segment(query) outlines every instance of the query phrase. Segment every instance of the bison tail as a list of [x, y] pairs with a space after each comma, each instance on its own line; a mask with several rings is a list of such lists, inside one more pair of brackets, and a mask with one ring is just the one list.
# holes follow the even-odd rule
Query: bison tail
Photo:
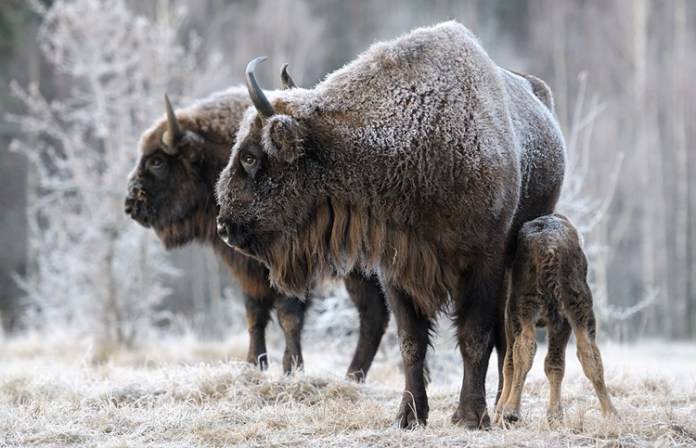
[[539, 258], [540, 262], [537, 274], [538, 290], [545, 294], [551, 295], [555, 300], [559, 300], [562, 292], [562, 285], [560, 259], [558, 251], [554, 248], [546, 248]]

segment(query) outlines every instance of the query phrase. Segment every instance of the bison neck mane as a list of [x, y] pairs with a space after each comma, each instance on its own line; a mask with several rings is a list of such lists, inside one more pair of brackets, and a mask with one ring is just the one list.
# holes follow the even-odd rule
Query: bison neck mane
[[199, 204], [184, 217], [169, 223], [167, 225], [155, 228], [157, 235], [164, 243], [167, 249], [170, 249], [183, 246], [195, 240], [206, 243], [213, 242], [218, 239], [216, 233], [215, 212], [214, 199], [211, 198], [212, 203]]
[[309, 220], [296, 232], [282, 234], [262, 250], [258, 257], [271, 267], [270, 276], [271, 283], [279, 289], [296, 296], [306, 296], [310, 290], [327, 277], [344, 276], [357, 266], [367, 273], [378, 273], [382, 281], [395, 284], [413, 297], [416, 304], [422, 313], [431, 317], [442, 309], [457, 284], [458, 275], [455, 266], [443, 262], [436, 245], [430, 244], [407, 229], [389, 224], [388, 220], [370, 207], [346, 203], [324, 198], [316, 207]]
[[[156, 228], [158, 236], [168, 249], [182, 246], [192, 241], [211, 244], [217, 253], [227, 260], [229, 252], [234, 251], [223, 243], [217, 235], [216, 224], [217, 209], [214, 194], [214, 183], [227, 160], [229, 152], [225, 150], [211, 150], [207, 152], [208, 158], [205, 165], [197, 175], [196, 185], [199, 192], [197, 197], [206, 198], [202, 200], [187, 198], [180, 198], [182, 208], [187, 211], [163, 226]], [[187, 208], [183, 203], [190, 203]]]

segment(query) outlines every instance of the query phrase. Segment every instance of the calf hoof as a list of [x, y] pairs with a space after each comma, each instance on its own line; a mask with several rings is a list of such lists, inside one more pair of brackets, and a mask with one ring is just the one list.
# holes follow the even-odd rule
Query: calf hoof
[[547, 421], [552, 427], [561, 425], [563, 423], [564, 413], [562, 408], [560, 406], [547, 409]]
[[606, 406], [606, 407], [602, 409], [602, 413], [605, 418], [613, 417], [618, 418], [619, 416], [618, 412], [614, 406], [612, 405], [614, 404], [610, 404]]
[[512, 424], [517, 423], [520, 419], [520, 411], [517, 409], [504, 407], [502, 413], [502, 419], [503, 419], [505, 423]]
[[427, 402], [423, 400], [414, 400], [411, 395], [407, 393], [402, 400], [400, 407], [395, 420], [395, 426], [404, 429], [412, 430], [420, 426], [424, 426], [427, 424], [428, 410]]
[[492, 419], [492, 425], [499, 426], [503, 426], [503, 419], [502, 414], [500, 410], [496, 410]]
[[481, 410], [468, 409], [464, 409], [460, 407], [454, 413], [451, 418], [452, 423], [463, 427], [470, 430], [486, 430], [490, 428], [491, 424], [490, 418], [485, 408]]

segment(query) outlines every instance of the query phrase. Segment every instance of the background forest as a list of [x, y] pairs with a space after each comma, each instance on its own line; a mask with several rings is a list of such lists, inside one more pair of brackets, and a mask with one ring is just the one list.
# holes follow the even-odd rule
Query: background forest
[[[0, 446], [206, 447], [211, 446], [415, 446], [549, 446], [694, 447], [696, 437], [696, 189], [696, 1], [688, 0], [143, 0], [0, 0]], [[556, 113], [567, 141], [568, 165], [559, 210], [570, 216], [584, 235], [606, 381], [619, 416], [605, 418], [569, 344], [563, 391], [565, 421], [552, 427], [546, 419], [547, 381], [544, 370], [545, 345], [541, 343], [525, 389], [520, 423], [473, 432], [450, 423], [464, 374], [450, 319], [441, 318], [427, 359], [430, 375], [428, 425], [408, 432], [395, 427], [393, 418], [402, 399], [403, 367], [393, 318], [364, 384], [348, 381], [344, 375], [358, 335], [358, 316], [343, 287], [328, 283], [315, 294], [302, 335], [305, 369], [286, 376], [281, 369], [284, 339], [275, 316], [268, 333], [268, 370], [263, 372], [245, 362], [249, 342], [241, 293], [209, 248], [193, 246], [167, 253], [152, 231], [137, 225], [122, 212], [127, 178], [138, 156], [138, 136], [164, 114], [163, 95], [166, 91], [178, 107], [242, 81], [245, 64], [258, 55], [270, 56], [259, 73], [262, 86], [278, 89], [280, 64], [288, 62], [295, 81], [308, 88], [375, 42], [447, 19], [456, 19], [475, 32], [498, 65], [544, 78], [555, 93]], [[492, 357], [486, 383], [489, 413], [495, 401], [497, 374]]]
[[[473, 29], [495, 61], [506, 68], [535, 74], [548, 82], [555, 94], [556, 112], [568, 142], [570, 166], [560, 207], [582, 228], [591, 265], [591, 279], [603, 335], [623, 342], [643, 338], [696, 339], [696, 121], [696, 3], [685, 0], [597, 0], [341, 1], [337, 0], [183, 1], [78, 0], [73, 2], [4, 0], [0, 6], [0, 180], [0, 313], [4, 333], [53, 327], [129, 344], [152, 332], [191, 331], [203, 337], [220, 337], [243, 328], [241, 303], [226, 273], [209, 249], [192, 247], [165, 254], [153, 235], [122, 216], [126, 177], [137, 155], [137, 136], [163, 113], [162, 94], [167, 90], [179, 106], [240, 81], [247, 60], [266, 53], [275, 68], [288, 61], [294, 77], [302, 86], [311, 86], [329, 72], [345, 64], [375, 40], [391, 38], [415, 27], [453, 18]], [[326, 299], [316, 311], [335, 332], [336, 318], [348, 301]], [[262, 70], [262, 85], [279, 87], [275, 69]]]

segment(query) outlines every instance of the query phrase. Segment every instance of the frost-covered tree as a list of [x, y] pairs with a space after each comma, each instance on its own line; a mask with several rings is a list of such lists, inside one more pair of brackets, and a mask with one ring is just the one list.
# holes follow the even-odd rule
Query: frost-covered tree
[[603, 193], [600, 197], [588, 194], [587, 187], [590, 171], [598, 169], [591, 160], [590, 150], [595, 122], [601, 115], [604, 108], [596, 96], [587, 101], [587, 86], [588, 82], [586, 73], [581, 73], [578, 78], [579, 82], [578, 94], [573, 107], [570, 126], [565, 131], [567, 143], [567, 152], [566, 173], [561, 197], [557, 208], [571, 218], [584, 238], [584, 247], [589, 263], [590, 286], [593, 290], [595, 309], [600, 320], [606, 323], [618, 321], [619, 325], [614, 325], [613, 330], [609, 331], [611, 336], [621, 338], [622, 322], [638, 313], [654, 302], [656, 293], [652, 290], [632, 305], [622, 308], [611, 305], [608, 295], [607, 280], [608, 260], [611, 254], [611, 249], [607, 234], [608, 218], [608, 211], [612, 201], [623, 162], [623, 152], [616, 153], [613, 165], [600, 167], [604, 176]]
[[30, 322], [45, 329], [65, 329], [77, 335], [90, 335], [100, 342], [130, 343], [148, 327], [152, 307], [168, 293], [161, 281], [162, 275], [171, 271], [153, 234], [132, 223], [122, 212], [127, 178], [137, 155], [137, 138], [145, 127], [163, 111], [162, 97], [166, 89], [190, 92], [195, 73], [209, 70], [196, 61], [197, 40], [183, 46], [178, 40], [183, 14], [173, 12], [163, 2], [155, 20], [134, 14], [123, 0], [58, 0], [46, 11], [36, 2], [37, 11], [44, 19], [37, 38], [46, 59], [55, 69], [63, 93], [49, 102], [42, 94], [40, 86], [12, 84], [12, 89], [26, 107], [26, 114], [8, 117], [18, 124], [25, 137], [13, 142], [13, 149], [22, 152], [33, 162], [34, 169], [29, 211], [31, 264], [29, 275], [20, 281], [27, 294], [27, 309], [33, 312]]

